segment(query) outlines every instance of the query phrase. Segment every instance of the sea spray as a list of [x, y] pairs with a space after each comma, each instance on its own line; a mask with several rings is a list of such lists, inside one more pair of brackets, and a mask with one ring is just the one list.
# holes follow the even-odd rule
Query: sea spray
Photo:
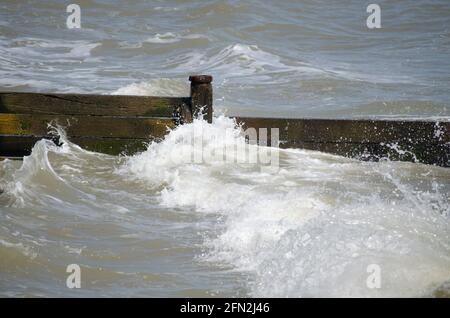
[[[243, 166], [236, 163], [222, 162], [216, 164], [175, 162], [168, 159], [172, 151], [181, 152], [179, 141], [191, 135], [196, 126], [207, 126], [207, 134], [217, 134], [216, 143], [204, 145], [208, 147], [219, 147], [226, 143], [240, 141], [238, 126], [233, 140], [223, 138], [224, 130], [236, 124], [230, 119], [217, 117], [212, 125], [198, 121], [171, 132], [163, 142], [151, 144], [144, 153], [129, 158], [122, 169], [135, 177], [153, 184], [165, 184], [159, 195], [161, 205], [181, 209], [189, 208], [202, 213], [219, 215], [222, 230], [214, 237], [205, 237], [204, 245], [209, 249], [203, 260], [215, 264], [229, 263], [237, 270], [249, 273], [252, 279], [249, 285], [251, 295], [276, 297], [321, 296], [419, 296], [428, 294], [442, 282], [450, 279], [450, 227], [448, 219], [448, 171], [423, 165], [390, 162], [366, 163], [310, 151], [296, 150], [280, 150], [280, 169], [273, 173], [261, 172], [257, 163]], [[382, 270], [383, 288], [371, 289], [366, 285], [367, 267], [376, 263]], [[184, 146], [194, 150], [194, 141]]]
[[[418, 164], [386, 162], [365, 163], [303, 150], [281, 150], [278, 173], [263, 172], [259, 164], [170, 162], [161, 155], [180, 145], [156, 144], [136, 158], [114, 157], [84, 151], [69, 142], [58, 148], [46, 140], [36, 144], [28, 161], [0, 160], [0, 248], [0, 295], [26, 297], [71, 297], [75, 294], [65, 286], [67, 264], [78, 263], [83, 268], [82, 287], [76, 296], [147, 297], [330, 295], [384, 296], [433, 295], [448, 296], [450, 184], [450, 170]], [[179, 1], [159, 7], [145, 1], [130, 5], [120, 1], [83, 1], [82, 10], [88, 11], [81, 30], [65, 30], [65, 5], [56, 7], [54, 1], [39, 1], [39, 6], [13, 0], [3, 0], [0, 15], [0, 84], [4, 90], [57, 93], [94, 93], [159, 96], [188, 96], [187, 74], [205, 73], [214, 75], [215, 111], [226, 108], [231, 115], [277, 117], [425, 119], [446, 121], [450, 119], [448, 61], [448, 23], [449, 1], [392, 1], [383, 10], [383, 18], [395, 17], [394, 26], [374, 33], [365, 28], [366, 6], [359, 1], [277, 1], [269, 2]], [[367, 287], [370, 265], [380, 266], [381, 289]], [[191, 125], [178, 132], [192, 133]], [[217, 127], [218, 121], [205, 129]]]
[[[140, 253], [156, 253], [145, 243], [146, 237], [185, 237], [191, 228], [200, 234], [202, 248], [189, 258], [193, 266], [206, 266], [210, 269], [228, 267], [248, 277], [239, 283], [245, 283], [246, 295], [275, 297], [294, 296], [426, 296], [443, 287], [450, 277], [449, 173], [447, 169], [418, 164], [385, 161], [377, 163], [362, 162], [312, 151], [279, 148], [279, 169], [273, 172], [261, 170], [261, 163], [241, 163], [230, 161], [199, 162], [173, 159], [196, 152], [194, 130], [199, 128], [213, 138], [201, 145], [211, 150], [246, 141], [241, 129], [232, 119], [218, 115], [212, 125], [200, 120], [171, 130], [161, 143], [150, 143], [147, 150], [134, 156], [113, 157], [86, 151], [66, 139], [63, 130], [57, 128], [61, 147], [48, 140], [40, 140], [22, 163], [0, 162], [5, 193], [0, 196], [2, 204], [13, 211], [36, 211], [28, 214], [19, 213], [30, 225], [50, 218], [63, 221], [61, 230], [80, 223], [58, 239], [34, 234], [22, 228], [23, 234], [17, 234], [17, 226], [11, 225], [9, 213], [4, 214], [4, 227], [0, 233], [5, 251], [26, 249], [32, 257], [29, 261], [42, 263], [45, 253], [41, 246], [51, 247], [58, 257], [64, 256], [71, 264], [74, 250], [79, 251], [80, 262], [93, 266], [87, 255], [105, 250], [120, 258], [129, 254], [123, 240], [133, 240], [136, 245], [144, 244]], [[117, 248], [98, 246], [98, 238], [109, 222]], [[368, 270], [373, 264], [380, 267], [381, 287], [373, 289], [367, 286]], [[101, 265], [114, 271], [114, 257]], [[166, 260], [151, 257], [147, 266]], [[90, 241], [81, 240], [83, 235], [93, 235]], [[94, 232], [86, 234], [84, 228], [88, 226]], [[63, 239], [63, 250], [55, 243]], [[235, 134], [224, 134], [231, 129]], [[57, 270], [51, 262], [48, 267]]]

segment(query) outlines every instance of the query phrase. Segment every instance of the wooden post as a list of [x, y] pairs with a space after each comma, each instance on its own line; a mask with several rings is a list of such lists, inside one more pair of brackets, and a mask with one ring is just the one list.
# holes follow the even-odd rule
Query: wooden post
[[191, 110], [194, 117], [201, 111], [203, 112], [203, 118], [207, 120], [210, 123], [212, 123], [213, 107], [212, 109], [213, 97], [213, 92], [211, 83], [213, 79], [211, 75], [196, 75], [188, 77], [191, 82]]

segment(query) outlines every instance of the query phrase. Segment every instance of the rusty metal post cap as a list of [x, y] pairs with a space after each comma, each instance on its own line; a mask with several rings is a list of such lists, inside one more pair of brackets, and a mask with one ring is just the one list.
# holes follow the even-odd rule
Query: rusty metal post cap
[[193, 76], [189, 76], [189, 81], [193, 82], [194, 83], [204, 84], [208, 84], [212, 82], [213, 78], [211, 75], [191, 75]]

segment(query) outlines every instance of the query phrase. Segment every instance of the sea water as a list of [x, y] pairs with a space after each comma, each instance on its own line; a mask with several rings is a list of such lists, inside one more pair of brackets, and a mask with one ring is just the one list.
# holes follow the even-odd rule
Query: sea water
[[[58, 130], [64, 143], [61, 147], [42, 139], [24, 161], [0, 161], [0, 249], [0, 296], [157, 296], [166, 297], [229, 296], [285, 297], [360, 296], [364, 297], [448, 295], [450, 276], [450, 170], [416, 163], [358, 161], [302, 149], [278, 150], [279, 168], [270, 172], [259, 165], [233, 162], [188, 162], [172, 160], [196, 149], [187, 140], [199, 126], [217, 141], [203, 145], [207, 151], [246, 141], [229, 115], [340, 118], [404, 118], [449, 120], [449, 47], [450, 3], [446, 1], [380, 1], [382, 29], [372, 30], [366, 27], [366, 3], [359, 1], [132, 1], [77, 1], [81, 9], [81, 29], [66, 28], [66, 4], [59, 1], [6, 1], [0, 1], [0, 90], [14, 91], [189, 96], [188, 75], [198, 73], [213, 74], [215, 118], [212, 125], [198, 120], [169, 132], [162, 142], [149, 144], [147, 150], [133, 156], [111, 156], [85, 151], [65, 138], [63, 129]], [[69, 264], [78, 264], [81, 270], [81, 289], [69, 289], [66, 284]], [[225, 136], [227, 130], [236, 133]]]

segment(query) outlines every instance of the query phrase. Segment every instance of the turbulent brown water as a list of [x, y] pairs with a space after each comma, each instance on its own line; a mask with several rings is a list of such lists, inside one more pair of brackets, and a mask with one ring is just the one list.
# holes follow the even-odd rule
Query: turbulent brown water
[[[187, 75], [204, 72], [214, 76], [216, 118], [213, 125], [198, 121], [173, 131], [160, 144], [151, 144], [146, 152], [130, 157], [115, 157], [84, 151], [67, 140], [61, 148], [44, 139], [36, 144], [31, 155], [22, 161], [0, 161], [0, 254], [0, 296], [293, 296], [420, 296], [447, 295], [450, 278], [450, 170], [414, 163], [383, 162], [367, 163], [306, 150], [279, 150], [280, 169], [273, 172], [262, 170], [260, 165], [244, 165], [231, 162], [191, 163], [173, 160], [196, 150], [187, 140], [199, 126], [217, 141], [204, 146], [210, 150], [245, 141], [231, 120], [219, 114], [291, 117], [395, 117], [449, 119], [450, 3], [446, 1], [381, 1], [382, 29], [369, 31], [366, 26], [366, 3], [359, 1], [212, 1], [204, 2], [182, 1], [80, 1], [82, 29], [66, 29], [66, 4], [58, 1], [0, 1], [0, 90], [187, 96], [188, 92]], [[81, 289], [66, 288], [67, 265], [78, 264], [81, 268]], [[368, 266], [375, 263], [381, 270], [381, 288], [367, 288]], [[234, 128], [234, 136], [224, 134]]]

